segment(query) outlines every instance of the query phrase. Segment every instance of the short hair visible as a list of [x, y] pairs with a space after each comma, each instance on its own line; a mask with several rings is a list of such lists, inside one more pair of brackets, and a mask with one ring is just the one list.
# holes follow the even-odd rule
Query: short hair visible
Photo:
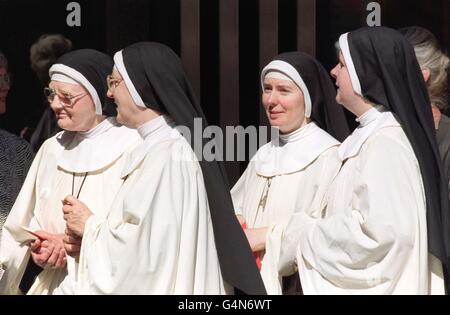
[[0, 51], [0, 68], [4, 68], [8, 69], [8, 61], [5, 55]]
[[56, 61], [59, 57], [72, 50], [72, 42], [68, 39], [62, 35], [58, 34], [45, 34], [40, 37], [30, 48], [30, 54], [31, 68], [35, 71], [39, 78], [42, 84], [45, 85], [51, 80], [48, 73], [50, 68]]
[[410, 27], [406, 27], [399, 30], [414, 47], [415, 53], [420, 66], [429, 69], [430, 75], [427, 85], [431, 103], [438, 107], [441, 111], [445, 111], [448, 106], [448, 80], [448, 72], [450, 68], [450, 60], [441, 48], [435, 36], [428, 30], [422, 27], [416, 26], [412, 26]]

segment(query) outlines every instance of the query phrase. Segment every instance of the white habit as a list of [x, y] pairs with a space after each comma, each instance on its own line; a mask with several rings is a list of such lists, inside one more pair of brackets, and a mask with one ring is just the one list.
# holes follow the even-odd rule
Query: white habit
[[304, 215], [303, 226], [297, 228], [299, 239], [297, 258], [300, 277], [304, 294], [444, 294], [444, 286], [442, 278], [442, 268], [438, 260], [429, 254], [427, 243], [426, 203], [419, 165], [411, 146], [403, 130], [392, 113], [379, 111], [373, 108], [358, 119], [360, 126], [342, 144], [339, 149], [339, 156], [345, 163], [331, 186], [328, 198], [328, 205], [321, 219], [317, 220]]
[[[133, 148], [141, 141], [138, 133], [134, 130], [118, 125], [114, 118], [108, 118], [88, 132], [70, 132], [64, 131], [47, 140], [42, 146], [33, 162], [24, 184], [5, 224], [0, 247], [0, 262], [4, 270], [0, 282], [0, 294], [19, 294], [19, 285], [30, 256], [30, 251], [26, 243], [32, 239], [28, 233], [23, 230], [21, 226], [29, 227], [34, 230], [41, 230], [56, 234], [63, 234], [66, 226], [63, 216], [61, 200], [72, 193], [72, 182], [74, 179], [73, 194], [76, 196], [80, 190], [79, 199], [84, 203], [99, 217], [106, 217], [114, 198], [123, 182], [120, 176], [124, 158], [124, 152]], [[55, 270], [45, 270], [41, 272], [27, 294], [73, 294], [77, 277], [78, 265], [74, 258], [67, 256], [67, 268]], [[87, 171], [87, 175], [82, 187], [81, 185]]]
[[[292, 275], [295, 271], [295, 231], [291, 232], [285, 229], [290, 221], [292, 226], [298, 223], [296, 219], [300, 213], [306, 213], [308, 217], [315, 218], [319, 216], [325, 206], [325, 195], [333, 178], [337, 173], [341, 164], [337, 151], [339, 142], [317, 126], [313, 121], [305, 126], [289, 134], [280, 135], [279, 141], [273, 141], [260, 148], [231, 192], [236, 213], [244, 216], [248, 228], [268, 227], [265, 253], [261, 253], [262, 261], [261, 274], [268, 294], [282, 294], [281, 286], [282, 276]], [[280, 261], [280, 253], [283, 248], [292, 253], [290, 258], [285, 257], [284, 261]]]
[[102, 216], [93, 215], [86, 222], [80, 258], [80, 267], [77, 294], [225, 294], [215, 243], [206, 190], [200, 166], [189, 144], [173, 127], [173, 122], [164, 115], [145, 123], [138, 130], [144, 142], [129, 155], [121, 176], [125, 181], [112, 204], [112, 208], [106, 220]]

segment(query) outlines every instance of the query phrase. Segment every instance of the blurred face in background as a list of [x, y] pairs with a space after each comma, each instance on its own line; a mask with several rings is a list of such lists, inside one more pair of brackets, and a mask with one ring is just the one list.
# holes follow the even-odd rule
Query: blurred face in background
[[10, 89], [10, 79], [8, 71], [8, 69], [4, 67], [0, 67], [0, 115], [5, 113], [6, 109], [6, 100], [8, 93]]

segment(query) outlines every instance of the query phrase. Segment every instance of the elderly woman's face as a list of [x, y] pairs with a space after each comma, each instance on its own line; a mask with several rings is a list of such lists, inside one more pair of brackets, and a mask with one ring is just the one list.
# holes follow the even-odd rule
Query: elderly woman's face
[[308, 122], [305, 116], [305, 109], [304, 96], [300, 88], [295, 83], [291, 81], [273, 78], [266, 78], [264, 81], [264, 90], [262, 96], [262, 102], [271, 126], [278, 127], [281, 133], [289, 133], [303, 126]]
[[62, 129], [69, 131], [87, 131], [96, 126], [97, 122], [95, 109], [95, 105], [90, 95], [86, 89], [80, 85], [65, 83], [57, 81], [51, 81], [48, 87], [56, 93], [51, 101], [49, 98], [50, 105], [56, 116], [58, 125]]
[[122, 77], [115, 67], [110, 77], [109, 90], [108, 88], [107, 96], [113, 99], [117, 105], [117, 116], [116, 118], [118, 122], [124, 125], [132, 128], [136, 128], [137, 126], [135, 122], [136, 121], [136, 117], [140, 117], [142, 109], [139, 108], [134, 102], [128, 90]]
[[10, 87], [8, 70], [4, 67], [0, 67], [0, 114], [1, 114], [5, 113], [6, 109], [6, 100]]

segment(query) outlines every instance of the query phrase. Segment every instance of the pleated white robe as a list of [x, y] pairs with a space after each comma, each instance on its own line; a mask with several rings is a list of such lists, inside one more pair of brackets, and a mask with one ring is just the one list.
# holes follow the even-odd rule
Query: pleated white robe
[[167, 124], [167, 118], [162, 116], [149, 122], [138, 129], [145, 142], [131, 153], [122, 174], [126, 180], [112, 203], [112, 208], [106, 220], [95, 215], [90, 217], [86, 222], [80, 259], [80, 269], [77, 294], [223, 294], [225, 291], [217, 255], [208, 201], [201, 169], [189, 144]]
[[[317, 220], [306, 215], [299, 219], [300, 225], [296, 225], [299, 242], [297, 258], [300, 277], [304, 294], [443, 294], [442, 266], [438, 260], [428, 253], [427, 240], [426, 206], [423, 185], [419, 165], [408, 139], [393, 115], [389, 112], [381, 113], [373, 108], [364, 118], [359, 128], [341, 145], [340, 154], [345, 163], [330, 188], [327, 207], [322, 219]], [[293, 253], [283, 253], [289, 256]]]
[[[312, 218], [319, 216], [325, 206], [325, 195], [332, 180], [339, 170], [341, 162], [338, 156], [337, 149], [339, 142], [318, 127], [313, 122], [290, 135], [282, 135], [280, 141], [281, 145], [270, 143], [260, 148], [231, 192], [236, 213], [244, 216], [248, 228], [268, 227], [265, 252], [261, 253], [262, 261], [261, 274], [268, 294], [282, 294], [282, 277], [291, 275], [296, 271], [294, 254], [282, 262], [280, 254], [283, 248], [289, 248], [292, 253], [296, 247], [296, 238], [289, 235], [296, 232], [293, 223], [298, 224], [296, 219], [300, 213], [305, 213]], [[265, 207], [260, 206], [261, 201], [268, 190]], [[294, 231], [290, 232], [286, 230], [289, 222]]]
[[[61, 144], [67, 135], [71, 146], [79, 140], [73, 138], [71, 134], [60, 133], [46, 141], [38, 152], [28, 173], [21, 191], [6, 221], [0, 245], [0, 261], [4, 270], [0, 282], [0, 294], [20, 294], [19, 285], [30, 256], [30, 251], [26, 243], [33, 238], [20, 227], [29, 227], [34, 230], [43, 230], [50, 233], [63, 234], [67, 225], [63, 218], [61, 199], [72, 193], [73, 172], [63, 169], [60, 164], [66, 165], [76, 169], [75, 176], [74, 195], [78, 193], [85, 174], [82, 170], [90, 171], [80, 192], [79, 199], [83, 202], [99, 217], [106, 217], [112, 201], [123, 182], [120, 175], [123, 165], [124, 153], [127, 149], [131, 149], [141, 141], [137, 131], [123, 127], [119, 127], [112, 117], [103, 122], [85, 139], [80, 147], [67, 150]], [[78, 262], [68, 255], [67, 260], [67, 268], [55, 270], [43, 270], [39, 275], [27, 294], [73, 294], [77, 277]]]

